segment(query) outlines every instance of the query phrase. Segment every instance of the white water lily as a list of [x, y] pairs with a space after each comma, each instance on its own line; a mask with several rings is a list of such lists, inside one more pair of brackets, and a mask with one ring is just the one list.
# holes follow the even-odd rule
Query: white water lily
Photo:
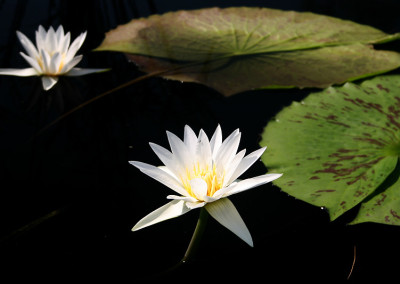
[[262, 155], [266, 148], [259, 149], [245, 156], [245, 149], [237, 153], [241, 135], [238, 129], [223, 141], [221, 129], [219, 124], [210, 141], [202, 129], [197, 137], [190, 127], [186, 125], [184, 129], [184, 140], [179, 139], [176, 135], [167, 131], [167, 136], [172, 152], [154, 143], [150, 143], [150, 146], [165, 166], [156, 167], [148, 164], [136, 161], [129, 162], [146, 174], [175, 191], [179, 195], [170, 195], [166, 197], [171, 201], [143, 218], [131, 229], [135, 231], [162, 221], [182, 215], [195, 208], [204, 207], [211, 216], [252, 247], [253, 243], [250, 233], [235, 207], [227, 197], [234, 194], [253, 188], [279, 178], [282, 174], [267, 174], [239, 181], [236, 179], [244, 172]]
[[74, 56], [83, 43], [86, 37], [86, 32], [80, 34], [70, 46], [70, 32], [64, 35], [64, 28], [60, 25], [56, 31], [51, 26], [47, 32], [41, 25], [36, 32], [36, 46], [22, 33], [17, 30], [17, 35], [27, 54], [19, 52], [32, 68], [22, 69], [0, 69], [0, 75], [9, 75], [26, 77], [27, 76], [42, 76], [42, 82], [44, 90], [49, 90], [56, 84], [60, 75], [71, 76], [79, 76], [107, 70], [108, 69], [89, 69], [73, 68], [82, 60], [82, 55]]

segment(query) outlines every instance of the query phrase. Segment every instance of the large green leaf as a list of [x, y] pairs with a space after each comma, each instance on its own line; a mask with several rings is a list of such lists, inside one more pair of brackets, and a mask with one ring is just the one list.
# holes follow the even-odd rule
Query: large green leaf
[[390, 35], [371, 27], [322, 15], [262, 8], [237, 7], [224, 9], [214, 8], [174, 12], [137, 19], [108, 32], [103, 42], [96, 50], [106, 50], [123, 52], [129, 54], [129, 58], [140, 66], [142, 70], [149, 73], [171, 71], [161, 75], [167, 78], [203, 83], [227, 95], [255, 88], [288, 87], [322, 87], [388, 71], [400, 67], [400, 58], [399, 53], [373, 50], [372, 45], [400, 38], [400, 34]]
[[309, 95], [303, 102], [293, 102], [291, 106], [284, 108], [265, 128], [261, 145], [269, 147], [262, 158], [269, 171], [283, 173], [282, 177], [273, 182], [283, 190], [294, 197], [315, 205], [327, 207], [332, 221], [361, 202], [361, 209], [352, 223], [368, 222], [367, 221], [400, 225], [400, 190], [399, 171], [395, 170], [400, 152], [400, 75], [374, 77], [360, 85], [348, 83], [341, 87], [331, 87], [323, 91]]

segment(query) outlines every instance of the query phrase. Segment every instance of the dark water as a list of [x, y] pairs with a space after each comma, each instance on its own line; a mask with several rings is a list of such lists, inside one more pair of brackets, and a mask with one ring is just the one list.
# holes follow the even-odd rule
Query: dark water
[[[111, 280], [110, 283], [120, 283], [121, 279], [134, 280], [158, 276], [163, 279], [174, 279], [179, 283], [197, 279], [208, 280], [219, 275], [231, 280], [248, 275], [250, 279], [281, 280], [345, 280], [351, 270], [355, 246], [357, 256], [351, 280], [360, 281], [368, 279], [397, 277], [400, 228], [375, 224], [345, 225], [355, 216], [353, 211], [331, 223], [325, 211], [290, 197], [271, 184], [231, 197], [251, 232], [256, 247], [251, 248], [211, 218], [195, 261], [168, 273], [161, 273], [181, 260], [191, 237], [199, 212], [195, 210], [181, 217], [152, 226], [137, 232], [130, 232], [133, 225], [142, 217], [167, 202], [165, 197], [172, 192], [128, 164], [129, 159], [158, 165], [159, 161], [148, 145], [149, 140], [167, 148], [166, 129], [182, 137], [184, 124], [189, 124], [197, 133], [201, 127], [210, 135], [220, 123], [225, 137], [238, 127], [243, 132], [240, 149], [246, 148], [250, 152], [258, 148], [261, 133], [270, 118], [292, 101], [304, 98], [310, 91], [251, 91], [227, 98], [204, 86], [152, 78], [123, 89], [90, 104], [36, 135], [42, 129], [61, 115], [79, 104], [142, 74], [120, 54], [109, 52], [89, 52], [99, 45], [107, 31], [134, 18], [181, 9], [191, 9], [214, 6], [227, 7], [227, 1], [46, 1], [42, 0], [20, 1], [0, 1], [0, 68], [20, 68], [27, 67], [19, 53], [21, 48], [14, 31], [19, 30], [32, 39], [39, 24], [56, 27], [60, 24], [75, 37], [86, 29], [89, 35], [79, 53], [85, 56], [79, 67], [112, 68], [111, 72], [72, 78], [64, 78], [49, 92], [42, 91], [40, 79], [0, 76], [0, 277], [12, 276], [16, 280], [49, 279], [56, 283], [63, 279]], [[330, 1], [229, 1], [229, 6], [256, 6], [321, 13], [370, 25], [391, 33], [400, 31], [400, 4], [397, 0], [373, 1]], [[243, 177], [249, 177], [265, 173], [265, 167], [259, 161]]]

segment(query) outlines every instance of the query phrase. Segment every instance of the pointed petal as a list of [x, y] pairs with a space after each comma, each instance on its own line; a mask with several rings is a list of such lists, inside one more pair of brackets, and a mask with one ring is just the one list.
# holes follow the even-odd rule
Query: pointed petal
[[65, 59], [67, 62], [71, 60], [75, 55], [79, 49], [82, 45], [84, 41], [86, 36], [86, 32], [83, 33], [75, 39], [69, 48]]
[[179, 139], [176, 135], [168, 131], [167, 132], [167, 136], [171, 149], [172, 152], [175, 157], [177, 162], [184, 168], [191, 168], [193, 164], [193, 157], [191, 156], [189, 151], [183, 141]]
[[159, 145], [150, 142], [149, 144], [152, 149], [164, 165], [172, 172], [174, 176], [179, 177], [180, 175], [184, 170], [184, 169], [180, 163], [176, 161], [175, 156], [170, 152], [166, 149]]
[[70, 44], [70, 40], [71, 36], [69, 31], [62, 39], [60, 43], [59, 42], [60, 46], [60, 51], [62, 54], [66, 54], [68, 50]]
[[197, 202], [199, 201], [195, 198], [190, 196], [189, 197], [185, 196], [169, 195], [168, 194], [167, 199], [182, 200], [186, 202], [190, 202], [192, 203]]
[[195, 202], [187, 202], [185, 203], [186, 205], [189, 209], [193, 209], [200, 208], [206, 205], [208, 203], [204, 202], [197, 201]]
[[215, 158], [215, 162], [217, 169], [218, 172], [222, 172], [226, 170], [228, 166], [235, 156], [240, 142], [241, 134], [237, 128], [228, 138], [227, 137], [220, 147], [217, 153]]
[[241, 163], [246, 151], [246, 149], [244, 149], [237, 153], [236, 155], [232, 161], [231, 161], [226, 170], [226, 173], [224, 179], [223, 187], [230, 185], [232, 182], [236, 180], [236, 178], [232, 178], [238, 167]]
[[19, 69], [3, 68], [5, 69], [0, 69], [0, 75], [7, 75], [24, 77], [33, 76], [37, 76], [39, 75], [37, 71], [33, 68]]
[[65, 72], [65, 76], [72, 76], [70, 77], [79, 76], [95, 73], [98, 73], [107, 71], [111, 70], [109, 68], [103, 69], [93, 69], [95, 68], [89, 69], [77, 68], [73, 68], [66, 73]]
[[283, 175], [281, 174], [267, 174], [259, 176], [243, 180], [238, 182], [235, 186], [231, 187], [229, 191], [225, 192], [224, 197], [228, 196], [251, 189], [252, 188], [265, 184], [274, 180]]
[[141, 171], [156, 180], [178, 193], [184, 196], [190, 196], [187, 192], [183, 187], [175, 178], [171, 176], [166, 172], [159, 168], [145, 163], [134, 161], [130, 161], [129, 163], [136, 167]]
[[191, 210], [186, 206], [184, 201], [180, 200], [174, 200], [157, 209], [146, 216], [139, 221], [132, 229], [132, 231], [136, 231], [143, 228], [169, 219], [177, 217], [186, 213]]
[[204, 197], [207, 196], [207, 184], [203, 179], [199, 178], [195, 178], [189, 181], [191, 188], [192, 191], [197, 198], [197, 199], [202, 200], [204, 200]]
[[205, 132], [201, 129], [199, 135], [196, 148], [196, 159], [204, 169], [207, 165], [210, 169], [212, 166], [212, 153], [210, 143], [208, 138]]
[[216, 155], [222, 143], [222, 133], [220, 125], [218, 125], [210, 141], [211, 150], [212, 150], [213, 159], [215, 160]]
[[197, 141], [197, 137], [193, 130], [187, 125], [185, 125], [184, 130], [184, 142], [187, 147], [189, 151], [192, 155], [195, 155]]
[[65, 63], [62, 69], [60, 70], [60, 74], [63, 74], [68, 72], [74, 67], [81, 61], [83, 57], [82, 55], [79, 55], [75, 57], [71, 59], [73, 60], [67, 61], [65, 58]]
[[221, 224], [231, 231], [244, 241], [249, 245], [253, 247], [253, 242], [250, 233], [240, 215], [231, 201], [226, 198], [224, 198], [211, 203], [207, 203], [205, 207], [209, 214]]
[[36, 31], [36, 44], [38, 52], [40, 52], [41, 49], [45, 48], [46, 34], [47, 36], [47, 34], [44, 28], [40, 25], [38, 29], [38, 31]]
[[60, 70], [59, 69], [61, 61], [62, 56], [61, 55], [59, 52], [56, 52], [51, 58], [49, 66], [49, 70], [51, 74], [55, 74], [59, 73]]
[[63, 53], [61, 49], [62, 45], [63, 45], [64, 35], [64, 30], [62, 25], [60, 25], [57, 29], [55, 35], [56, 33], [57, 50], [62, 53]]
[[44, 50], [42, 48], [41, 52], [43, 63], [43, 73], [45, 74], [49, 73], [50, 67], [51, 58], [49, 54]]
[[37, 71], [37, 73], [41, 74], [43, 72], [42, 69], [39, 64], [38, 61], [31, 57], [30, 57], [22, 52], [20, 52], [20, 54], [28, 63], [30, 65]]
[[47, 91], [51, 89], [57, 82], [58, 81], [58, 77], [43, 76], [42, 79], [42, 84], [45, 91]]
[[257, 161], [264, 152], [266, 148], [267, 147], [263, 147], [251, 153], [242, 159], [234, 172], [230, 178], [227, 184], [229, 184], [235, 180], [241, 175], [252, 165]]
[[54, 30], [53, 27], [50, 27], [46, 35], [45, 45], [45, 49], [48, 51], [52, 51], [56, 50], [57, 43], [56, 40], [56, 35]]
[[34, 58], [34, 59], [39, 57], [39, 54], [36, 48], [32, 42], [22, 33], [18, 31], [16, 32], [19, 39], [24, 48], [30, 57]]

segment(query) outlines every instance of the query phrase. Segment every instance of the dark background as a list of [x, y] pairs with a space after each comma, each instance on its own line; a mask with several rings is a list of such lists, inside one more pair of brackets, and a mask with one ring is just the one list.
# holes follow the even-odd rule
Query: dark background
[[[259, 148], [260, 135], [269, 120], [284, 107], [305, 97], [311, 90], [250, 91], [226, 98], [217, 92], [202, 85], [151, 78], [113, 93], [86, 106], [37, 135], [44, 127], [75, 106], [142, 74], [133, 63], [128, 62], [122, 54], [110, 52], [90, 52], [103, 41], [105, 32], [132, 19], [170, 11], [208, 7], [255, 6], [319, 13], [370, 25], [389, 33], [400, 32], [400, 2], [396, 0], [359, 1], [355, 0], [196, 1], [128, 0], [111, 1], [91, 0], [80, 1], [0, 0], [0, 68], [24, 68], [28, 66], [19, 54], [22, 49], [14, 31], [19, 30], [32, 39], [39, 25], [57, 28], [60, 23], [75, 38], [83, 31], [88, 30], [87, 39], [78, 53], [85, 56], [79, 67], [112, 68], [110, 72], [61, 79], [52, 90], [43, 92], [40, 79], [0, 76], [0, 283], [14, 283], [20, 280], [49, 280], [56, 283], [64, 279], [97, 281], [106, 279], [111, 283], [134, 282], [139, 279], [172, 279], [178, 283], [199, 280], [250, 278], [248, 282], [258, 279], [277, 282], [286, 280], [311, 281], [346, 280], [351, 269], [356, 247], [356, 261], [350, 280], [354, 281], [398, 279], [400, 228], [376, 224], [346, 225], [356, 215], [357, 208], [331, 223], [324, 210], [294, 199], [270, 184], [231, 197], [253, 236], [254, 249], [210, 218], [198, 254], [193, 261], [172, 271], [165, 272], [182, 258], [195, 227], [199, 211], [194, 210], [183, 216], [134, 232], [130, 230], [138, 220], [167, 202], [166, 196], [173, 192], [128, 164], [131, 159], [157, 165], [161, 164], [148, 145], [150, 141], [168, 148], [165, 130], [171, 131], [182, 138], [184, 125], [188, 123], [197, 133], [202, 127], [210, 137], [219, 122], [225, 137], [238, 127], [242, 133], [241, 149], [246, 148], [248, 153]], [[265, 174], [266, 168], [258, 161], [242, 178]], [[399, 51], [397, 44], [385, 46]]]

